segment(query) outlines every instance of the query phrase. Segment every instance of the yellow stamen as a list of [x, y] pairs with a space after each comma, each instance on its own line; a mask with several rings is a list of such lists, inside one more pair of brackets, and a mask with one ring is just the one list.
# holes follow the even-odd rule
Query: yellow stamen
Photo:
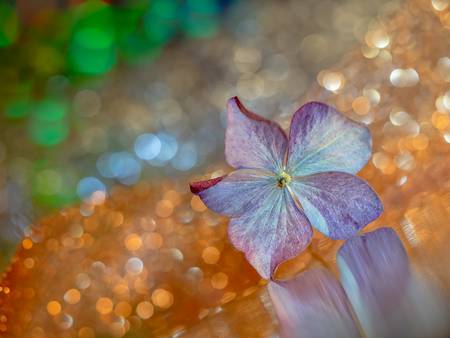
[[289, 184], [291, 180], [291, 176], [285, 172], [283, 171], [278, 174], [276, 179], [277, 181], [277, 186], [282, 189], [283, 188], [285, 188], [287, 184]]

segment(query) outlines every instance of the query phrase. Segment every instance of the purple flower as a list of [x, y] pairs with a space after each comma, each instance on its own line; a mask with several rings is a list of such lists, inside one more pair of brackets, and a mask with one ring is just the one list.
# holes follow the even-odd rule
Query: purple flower
[[235, 96], [228, 103], [228, 122], [225, 141], [225, 153], [228, 164], [237, 170], [229, 174], [215, 179], [190, 184], [191, 191], [199, 196], [210, 209], [218, 213], [231, 217], [228, 233], [231, 241], [237, 248], [245, 253], [247, 258], [263, 278], [270, 278], [278, 264], [297, 255], [307, 247], [312, 237], [312, 226], [324, 234], [334, 239], [347, 239], [379, 216], [383, 209], [381, 201], [367, 183], [354, 175], [365, 165], [371, 155], [371, 135], [367, 128], [345, 117], [331, 107], [317, 102], [310, 102], [301, 107], [293, 116], [288, 137], [277, 123], [263, 118], [247, 110]]

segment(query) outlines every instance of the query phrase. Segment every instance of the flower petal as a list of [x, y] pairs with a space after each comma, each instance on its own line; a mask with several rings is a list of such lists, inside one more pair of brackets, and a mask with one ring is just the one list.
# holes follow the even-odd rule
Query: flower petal
[[218, 183], [226, 177], [226, 174], [222, 176], [202, 181], [194, 182], [190, 183], [190, 189], [192, 193], [198, 195], [205, 190], [210, 188]]
[[313, 268], [300, 274], [293, 279], [285, 282], [277, 283], [271, 282], [268, 287], [269, 293], [279, 320], [282, 332], [284, 338], [319, 338], [324, 337], [347, 338], [352, 338], [361, 337], [357, 327], [352, 317], [352, 313], [346, 296], [342, 287], [333, 275], [325, 269], [319, 268]]
[[242, 169], [233, 172], [228, 175], [213, 179], [199, 182], [191, 183], [190, 186], [192, 192], [200, 197], [207, 207], [217, 213], [228, 216], [238, 216], [253, 208], [254, 204], [261, 200], [261, 196], [265, 195], [276, 186], [275, 177], [266, 172], [248, 169]]
[[425, 275], [420, 275], [416, 269], [411, 269], [407, 254], [396, 232], [390, 228], [381, 228], [376, 230], [348, 240], [340, 249], [337, 256], [337, 262], [343, 286], [367, 338], [375, 338], [406, 337], [410, 338], [433, 337], [448, 337], [450, 327], [448, 323], [449, 313], [448, 299], [444, 292]]
[[230, 240], [235, 246], [239, 250], [243, 251], [249, 261], [262, 277], [268, 279], [272, 276], [275, 269], [280, 263], [290, 258], [294, 257], [307, 247], [312, 237], [312, 229], [305, 215], [298, 209], [289, 193], [286, 189], [279, 189], [274, 185], [272, 189], [267, 191], [255, 198], [245, 213], [241, 216], [237, 218], [232, 218], [230, 222], [228, 232]]
[[291, 184], [291, 190], [299, 201], [305, 213], [312, 225], [314, 227], [324, 234], [334, 239], [346, 239], [354, 235], [362, 228], [380, 216], [383, 210], [383, 205], [379, 198], [367, 183], [358, 177], [350, 174], [339, 172], [330, 172], [328, 173], [321, 173], [300, 178], [295, 178]]
[[281, 170], [286, 152], [287, 146], [287, 138], [284, 132], [278, 124], [272, 121], [263, 118], [251, 112], [244, 107], [237, 97], [229, 99], [227, 107], [228, 115], [228, 123], [226, 131], [225, 144], [225, 153], [226, 159], [229, 165], [238, 169], [242, 168], [263, 169], [275, 172]]
[[304, 105], [295, 113], [291, 123], [289, 138], [288, 159], [287, 167], [293, 176], [304, 176], [320, 172], [339, 171], [355, 174], [366, 164], [371, 155], [371, 136], [369, 130], [364, 126], [349, 119], [328, 105], [316, 102], [311, 102]]
[[[395, 304], [399, 302], [399, 298], [404, 293], [407, 282], [410, 277], [409, 261], [405, 250], [400, 240], [394, 230], [390, 228], [382, 228], [362, 235], [354, 237], [345, 242], [338, 252], [337, 260], [340, 271], [343, 284], [350, 297], [358, 295], [356, 301], [367, 301], [370, 309], [374, 304], [383, 305], [382, 311], [395, 308]], [[354, 308], [357, 312], [360, 309]], [[383, 302], [378, 304], [379, 300]]]
[[397, 322], [401, 317], [401, 310], [400, 305], [408, 299], [407, 291], [411, 276], [407, 254], [403, 247], [401, 242], [394, 230], [387, 228], [382, 228], [350, 239], [340, 249], [337, 256], [337, 261], [343, 286], [363, 328], [368, 337], [409, 337], [409, 335], [400, 335], [401, 328], [410, 325], [403, 321]]

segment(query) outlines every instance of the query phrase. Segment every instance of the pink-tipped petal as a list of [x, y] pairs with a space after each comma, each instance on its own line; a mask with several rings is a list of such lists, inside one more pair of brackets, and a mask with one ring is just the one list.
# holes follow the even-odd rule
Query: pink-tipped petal
[[210, 188], [218, 183], [226, 177], [226, 175], [224, 175], [219, 177], [202, 181], [194, 182], [190, 183], [190, 189], [193, 194], [198, 195], [203, 191], [209, 188]]
[[325, 235], [334, 239], [346, 239], [352, 237], [361, 229], [374, 220], [379, 217], [383, 210], [383, 206], [378, 196], [366, 182], [360, 178], [351, 174], [340, 172], [329, 172], [316, 174], [300, 178], [296, 178], [292, 181], [291, 190], [299, 201], [306, 215], [313, 226]]
[[328, 105], [316, 102], [311, 102], [302, 106], [293, 116], [290, 129], [287, 167], [293, 176], [304, 176], [320, 172], [339, 171], [355, 174], [366, 164], [371, 155], [371, 136], [369, 130], [364, 126], [349, 119]]
[[273, 185], [272, 189], [260, 195], [252, 201], [251, 205], [248, 205], [247, 211], [240, 217], [231, 219], [228, 231], [230, 240], [235, 246], [239, 250], [244, 252], [248, 260], [263, 278], [267, 279], [271, 278], [276, 267], [282, 262], [296, 256], [306, 248], [310, 242], [312, 235], [312, 230], [308, 220], [295, 204], [287, 189], [280, 189]]
[[228, 116], [228, 122], [225, 139], [225, 153], [226, 159], [229, 165], [237, 169], [243, 168], [268, 170], [274, 172], [281, 170], [287, 147], [287, 138], [283, 130], [277, 123], [263, 118], [251, 112], [244, 107], [237, 97], [233, 97], [228, 102], [227, 108]]

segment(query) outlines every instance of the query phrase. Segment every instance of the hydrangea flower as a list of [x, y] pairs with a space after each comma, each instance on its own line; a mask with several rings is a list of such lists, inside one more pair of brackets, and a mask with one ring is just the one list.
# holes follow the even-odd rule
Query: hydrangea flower
[[244, 252], [248, 260], [263, 278], [269, 279], [280, 263], [297, 255], [307, 247], [313, 234], [312, 227], [333, 239], [348, 239], [380, 215], [383, 209], [380, 199], [367, 183], [355, 175], [367, 162], [371, 155], [371, 135], [366, 127], [347, 118], [325, 103], [311, 102], [303, 105], [293, 116], [288, 137], [278, 124], [254, 114], [244, 107], [236, 96], [228, 101], [228, 122], [225, 139], [225, 154], [228, 164], [237, 170], [224, 176], [191, 184], [191, 191], [199, 196], [209, 209], [231, 218], [228, 230], [229, 238], [237, 249]]

